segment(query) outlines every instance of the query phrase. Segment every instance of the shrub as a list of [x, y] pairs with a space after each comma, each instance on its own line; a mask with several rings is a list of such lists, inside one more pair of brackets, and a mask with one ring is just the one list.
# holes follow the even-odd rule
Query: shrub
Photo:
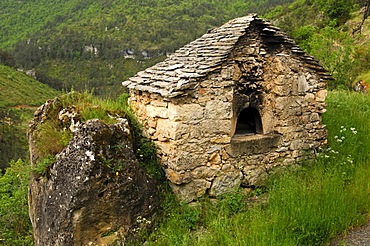
[[4, 174], [0, 174], [0, 238], [2, 241], [3, 245], [14, 246], [26, 246], [33, 245], [32, 228], [30, 220], [28, 216], [28, 208], [27, 204], [28, 200], [28, 187], [30, 166], [21, 160], [16, 161], [11, 161], [10, 166], [6, 169]]

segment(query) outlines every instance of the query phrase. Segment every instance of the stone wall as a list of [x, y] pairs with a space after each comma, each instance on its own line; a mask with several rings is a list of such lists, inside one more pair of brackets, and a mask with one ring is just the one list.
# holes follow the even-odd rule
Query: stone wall
[[[140, 75], [131, 80], [138, 84], [130, 87], [130, 98], [133, 108], [144, 125], [147, 135], [153, 139], [159, 148], [159, 154], [167, 176], [176, 195], [184, 201], [189, 202], [205, 194], [216, 197], [239, 187], [258, 185], [272, 168], [278, 165], [289, 165], [299, 160], [304, 156], [313, 154], [315, 150], [326, 138], [325, 126], [321, 122], [321, 114], [325, 112], [326, 82], [325, 71], [312, 57], [308, 55], [274, 27], [268, 26], [259, 19], [248, 24], [244, 34], [239, 37], [226, 57], [221, 51], [225, 49], [219, 43], [210, 45], [203, 42], [208, 33], [199, 41], [195, 41], [177, 52], [175, 58], [166, 62], [172, 66], [164, 67], [163, 63], [155, 69], [148, 69]], [[196, 76], [202, 73], [201, 68], [191, 70], [190, 66], [198, 66], [194, 62], [187, 66], [189, 81], [189, 86], [181, 89], [173, 95], [150, 87], [150, 85], [161, 85], [160, 82], [152, 82], [158, 78], [169, 76], [176, 73], [182, 75], [178, 68], [195, 59], [202, 63], [203, 57], [211, 57], [216, 61], [213, 67], [209, 61], [206, 75]], [[242, 110], [251, 107], [258, 111], [262, 126], [257, 134], [235, 135], [237, 121]], [[222, 27], [216, 31], [220, 37], [226, 30]], [[176, 57], [178, 65], [172, 63]], [[197, 53], [190, 55], [195, 48]], [[170, 79], [177, 82], [176, 76]], [[223, 40], [217, 36], [215, 40]], [[190, 71], [196, 75], [190, 76]]]

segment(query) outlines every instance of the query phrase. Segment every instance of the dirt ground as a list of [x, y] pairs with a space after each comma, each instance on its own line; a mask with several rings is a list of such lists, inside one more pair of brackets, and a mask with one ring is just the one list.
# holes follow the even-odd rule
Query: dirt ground
[[332, 241], [329, 245], [332, 246], [370, 246], [370, 218], [366, 224], [360, 227], [354, 228], [344, 235], [339, 236]]

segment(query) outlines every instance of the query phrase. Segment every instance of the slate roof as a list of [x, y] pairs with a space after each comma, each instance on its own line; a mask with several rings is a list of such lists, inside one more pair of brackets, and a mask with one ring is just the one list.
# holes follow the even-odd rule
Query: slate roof
[[211, 30], [199, 38], [186, 45], [175, 52], [165, 60], [157, 64], [138, 73], [133, 77], [122, 83], [122, 85], [134, 90], [145, 91], [151, 93], [157, 93], [164, 97], [171, 98], [183, 94], [185, 90], [189, 88], [201, 78], [213, 71], [219, 69], [224, 61], [226, 61], [240, 37], [245, 34], [252, 21], [258, 21], [263, 28], [261, 32], [273, 43], [288, 43], [292, 46], [291, 51], [307, 64], [305, 65], [319, 71], [324, 79], [328, 79], [326, 72], [313, 57], [304, 52], [297, 44], [284, 33], [267, 21], [259, 17], [255, 14], [251, 14], [246, 16], [234, 19], [219, 27]]

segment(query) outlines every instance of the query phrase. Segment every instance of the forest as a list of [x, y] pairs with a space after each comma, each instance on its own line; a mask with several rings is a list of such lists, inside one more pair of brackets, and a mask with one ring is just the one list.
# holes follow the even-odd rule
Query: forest
[[[6, 220], [0, 220], [0, 240], [7, 240], [8, 245], [32, 245], [31, 234], [31, 226], [27, 216], [27, 172], [29, 173], [26, 129], [35, 109], [47, 100], [70, 91], [89, 92], [102, 99], [113, 99], [127, 91], [121, 85], [122, 81], [142, 70], [161, 61], [177, 49], [202, 35], [210, 29], [221, 25], [231, 19], [255, 12], [267, 19], [287, 33], [306, 51], [315, 56], [334, 78], [328, 85], [333, 92], [328, 105], [335, 109], [346, 106], [339, 97], [345, 97], [336, 91], [352, 91], [356, 82], [360, 80], [370, 83], [370, 20], [370, 0], [232, 0], [168, 0], [108, 0], [104, 1], [82, 0], [70, 0], [66, 1], [54, 0], [0, 0], [0, 75], [0, 199], [0, 215]], [[369, 110], [367, 95], [346, 96], [346, 100], [354, 103], [349, 107], [362, 113], [356, 119], [367, 119]], [[206, 218], [188, 208], [172, 208], [190, 212], [177, 219], [190, 224], [190, 228], [194, 227], [193, 219], [204, 227]], [[362, 133], [365, 137], [369, 135], [367, 122], [362, 122]], [[336, 126], [331, 128], [334, 132], [341, 126], [327, 117], [328, 122]], [[230, 206], [240, 199], [238, 195], [229, 199]], [[167, 228], [173, 228], [172, 221], [165, 218]], [[315, 242], [309, 245], [318, 245], [329, 238], [325, 238], [319, 242]], [[165, 240], [158, 232], [155, 236], [160, 240]], [[359, 145], [366, 143], [366, 139], [360, 139]], [[175, 238], [168, 246], [181, 239]], [[330, 233], [340, 233], [343, 228]], [[192, 236], [183, 232], [178, 233], [190, 237]], [[344, 115], [340, 122], [346, 123]], [[363, 211], [370, 209], [359, 206]], [[327, 172], [329, 164], [322, 171]], [[17, 221], [9, 217], [21, 218]], [[344, 225], [354, 225], [353, 221]], [[363, 161], [364, 157], [356, 157]], [[219, 219], [227, 220], [227, 216]], [[186, 231], [191, 229], [180, 227]]]

